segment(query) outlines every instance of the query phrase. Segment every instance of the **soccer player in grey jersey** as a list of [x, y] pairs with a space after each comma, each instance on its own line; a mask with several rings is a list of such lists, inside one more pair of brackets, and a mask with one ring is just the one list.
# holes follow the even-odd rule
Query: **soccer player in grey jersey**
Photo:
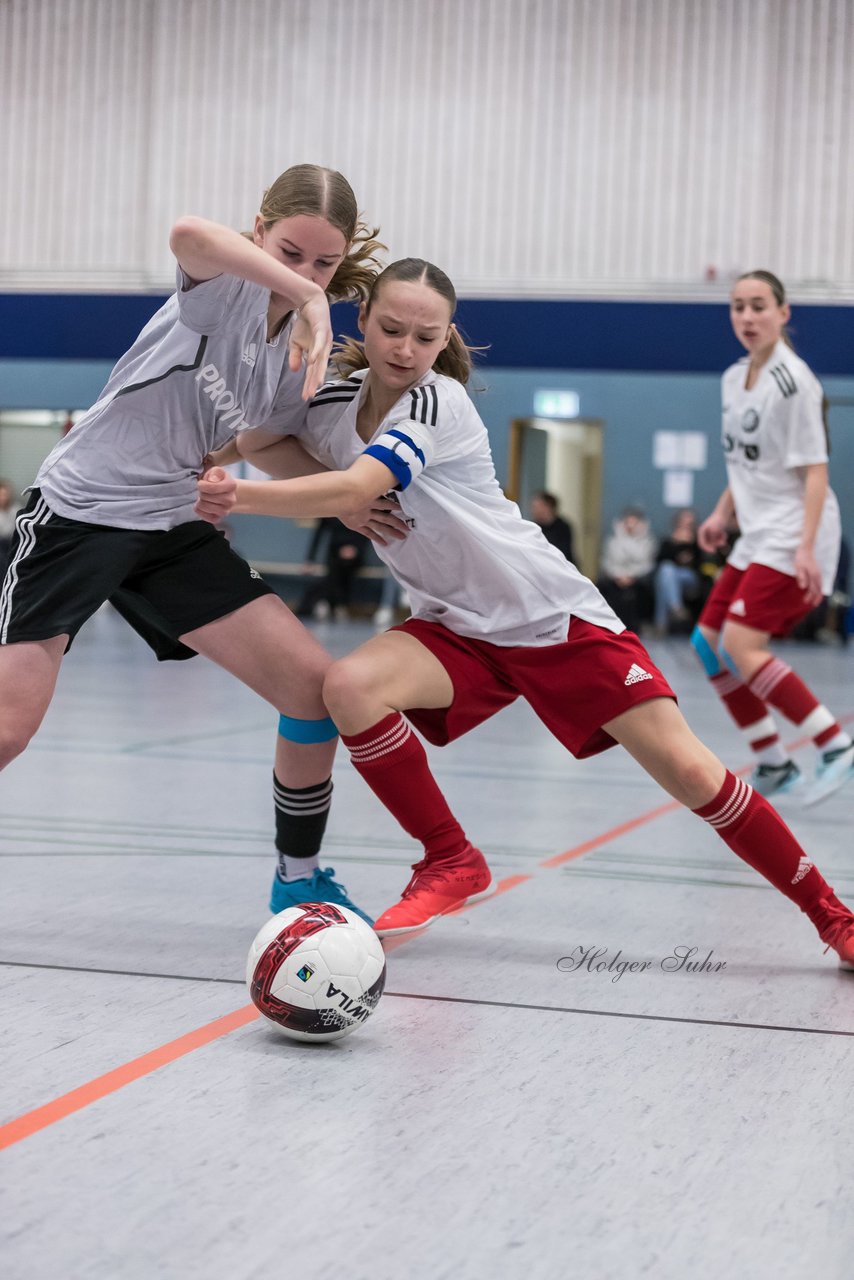
[[62, 658], [82, 625], [108, 598], [163, 659], [207, 655], [272, 703], [280, 713], [274, 780], [278, 869], [273, 888], [273, 910], [317, 898], [353, 906], [318, 859], [329, 808], [336, 732], [321, 699], [322, 681], [330, 660], [322, 647], [221, 535], [195, 516], [196, 479], [207, 456], [250, 424], [281, 438], [299, 427], [308, 401], [322, 382], [332, 342], [328, 298], [361, 298], [374, 274], [375, 233], [361, 221], [353, 192], [340, 173], [313, 165], [298, 165], [283, 173], [266, 192], [251, 233], [242, 234], [198, 217], [181, 217], [169, 240], [177, 261], [177, 289], [115, 366], [100, 398], [47, 458], [19, 518], [0, 597], [0, 768], [21, 752], [39, 727], [53, 694]]

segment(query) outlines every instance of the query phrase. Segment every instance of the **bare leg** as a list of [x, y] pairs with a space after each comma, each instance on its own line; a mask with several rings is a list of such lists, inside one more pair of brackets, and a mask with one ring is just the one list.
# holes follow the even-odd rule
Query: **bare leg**
[[[181, 637], [182, 641], [227, 669], [283, 713], [297, 720], [326, 721], [329, 716], [321, 695], [323, 679], [332, 659], [277, 596], [268, 595], [209, 625]], [[329, 901], [351, 909], [369, 919], [346, 895], [346, 889], [319, 867], [319, 855], [331, 800], [331, 773], [337, 738], [317, 743], [297, 743], [279, 734], [277, 738], [274, 786], [275, 844], [279, 864], [271, 892], [270, 907], [275, 913], [304, 901]]]
[[4, 767], [25, 749], [39, 727], [51, 702], [68, 636], [61, 635], [42, 641], [16, 643], [0, 647], [0, 768]]
[[453, 701], [453, 686], [447, 671], [433, 654], [415, 638], [399, 631], [381, 634], [368, 641], [351, 654], [333, 664], [326, 677], [323, 688], [324, 701], [342, 733], [352, 735], [363, 732], [394, 711], [404, 711], [410, 708], [445, 708]]
[[[298, 719], [319, 720], [328, 716], [321, 694], [324, 675], [333, 660], [279, 598], [269, 594], [214, 622], [180, 637], [183, 642], [230, 672], [274, 706], [279, 712]], [[279, 736], [276, 751], [276, 774], [285, 785], [296, 789], [310, 786], [329, 778], [337, 740], [314, 744], [293, 743]]]
[[758, 670], [767, 662], [770, 655], [770, 633], [757, 630], [747, 626], [727, 620], [721, 633], [722, 645], [736, 666], [743, 681], [748, 684]]
[[717, 758], [693, 733], [676, 704], [670, 699], [655, 699], [637, 705], [605, 725], [606, 731], [626, 748], [629, 752], [654, 779], [679, 802], [692, 809], [700, 808], [711, 801], [719, 791], [726, 775], [725, 767]]
[[375, 927], [380, 936], [409, 932], [425, 926], [440, 915], [491, 891], [491, 875], [482, 854], [471, 846], [434, 779], [424, 747], [400, 713], [412, 707], [436, 709], [448, 707], [453, 699], [453, 686], [448, 673], [436, 657], [414, 637], [394, 631], [371, 640], [346, 658], [333, 664], [324, 684], [324, 697], [341, 732], [355, 768], [403, 829], [423, 846], [424, 858], [413, 866], [413, 875], [400, 902], [378, 917]]

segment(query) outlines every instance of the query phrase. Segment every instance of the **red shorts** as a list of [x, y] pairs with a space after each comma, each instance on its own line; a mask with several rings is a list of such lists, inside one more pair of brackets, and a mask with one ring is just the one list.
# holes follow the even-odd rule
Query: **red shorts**
[[412, 618], [396, 628], [414, 637], [435, 655], [451, 677], [455, 693], [450, 707], [442, 709], [409, 709], [404, 714], [429, 742], [441, 746], [458, 738], [522, 696], [554, 736], [578, 759], [594, 755], [616, 744], [601, 726], [634, 706], [655, 698], [676, 696], [635, 634], [625, 630], [620, 635], [573, 617], [566, 641], [544, 647], [505, 647], [457, 635], [441, 625]]
[[738, 570], [727, 564], [716, 581], [699, 618], [699, 624], [720, 632], [726, 619], [774, 636], [785, 636], [814, 606], [805, 603], [805, 594], [794, 577], [760, 564], [752, 564], [745, 570]]

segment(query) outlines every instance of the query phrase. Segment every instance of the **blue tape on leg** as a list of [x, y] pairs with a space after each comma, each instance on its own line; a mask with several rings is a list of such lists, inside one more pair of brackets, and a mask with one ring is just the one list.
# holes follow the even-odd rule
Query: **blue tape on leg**
[[699, 627], [695, 626], [690, 638], [690, 642], [701, 662], [707, 675], [711, 678], [721, 673], [722, 669], [716, 653]]
[[279, 720], [278, 734], [287, 740], [302, 744], [314, 744], [329, 741], [338, 736], [338, 730], [331, 718], [327, 717], [322, 719], [310, 720], [297, 719], [281, 714]]

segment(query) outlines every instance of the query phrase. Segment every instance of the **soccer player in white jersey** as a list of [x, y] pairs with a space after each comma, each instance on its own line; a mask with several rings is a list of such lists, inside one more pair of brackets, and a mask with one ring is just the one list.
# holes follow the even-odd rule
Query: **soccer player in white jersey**
[[[491, 892], [491, 875], [482, 854], [472, 846], [435, 783], [413, 725], [433, 744], [448, 743], [522, 695], [553, 734], [578, 758], [621, 743], [662, 786], [712, 825], [731, 848], [799, 906], [845, 965], [854, 968], [854, 914], [840, 902], [769, 803], [726, 769], [690, 730], [676, 705], [671, 689], [636, 636], [627, 631], [594, 587], [501, 492], [495, 474], [486, 431], [465, 389], [471, 356], [452, 323], [456, 299], [448, 276], [422, 260], [395, 262], [380, 275], [359, 315], [364, 344], [348, 343], [337, 360], [345, 379], [324, 387], [314, 399], [299, 441], [274, 446], [282, 455], [294, 448], [294, 480], [244, 483], [216, 468], [200, 479], [198, 512], [214, 522], [231, 510], [294, 516], [348, 513], [392, 491], [410, 528], [407, 539], [379, 550], [410, 596], [413, 617], [333, 664], [324, 682], [324, 698], [357, 770], [408, 833], [423, 843], [424, 854], [399, 902], [384, 912], [375, 926], [380, 934], [401, 934], [423, 927], [444, 912]], [[238, 447], [252, 457], [252, 436], [238, 438]]]
[[329, 656], [268, 586], [194, 510], [197, 478], [207, 455], [249, 424], [283, 435], [299, 428], [311, 397], [323, 380], [332, 341], [328, 299], [363, 296], [375, 272], [376, 235], [361, 221], [352, 189], [340, 173], [312, 165], [296, 165], [282, 174], [266, 192], [252, 232], [244, 234], [202, 219], [184, 216], [171, 230], [170, 244], [177, 260], [177, 289], [115, 366], [100, 398], [45, 460], [18, 524], [0, 597], [0, 768], [22, 751], [37, 730], [52, 697], [62, 658], [85, 620], [108, 598], [162, 659], [207, 655], [272, 703], [281, 713], [273, 779], [279, 868], [273, 886], [272, 909], [317, 898], [353, 905], [317, 857], [332, 795], [331, 769], [337, 734], [320, 696]]
[[[840, 553], [841, 524], [837, 498], [828, 485], [828, 445], [822, 388], [815, 376], [788, 344], [785, 327], [790, 315], [783, 284], [770, 272], [758, 269], [738, 279], [731, 297], [731, 323], [747, 354], [722, 375], [723, 443], [729, 484], [697, 534], [702, 549], [712, 551], [726, 542], [727, 528], [737, 521], [739, 536], [701, 614], [692, 640], [713, 686], [757, 756], [751, 783], [766, 796], [799, 789], [805, 804], [817, 803], [854, 776], [854, 743], [835, 718], [791, 668], [768, 650], [772, 636], [787, 635], [832, 589]], [[812, 739], [819, 754], [816, 779], [809, 787], [782, 744], [771, 709], [778, 711]]]

